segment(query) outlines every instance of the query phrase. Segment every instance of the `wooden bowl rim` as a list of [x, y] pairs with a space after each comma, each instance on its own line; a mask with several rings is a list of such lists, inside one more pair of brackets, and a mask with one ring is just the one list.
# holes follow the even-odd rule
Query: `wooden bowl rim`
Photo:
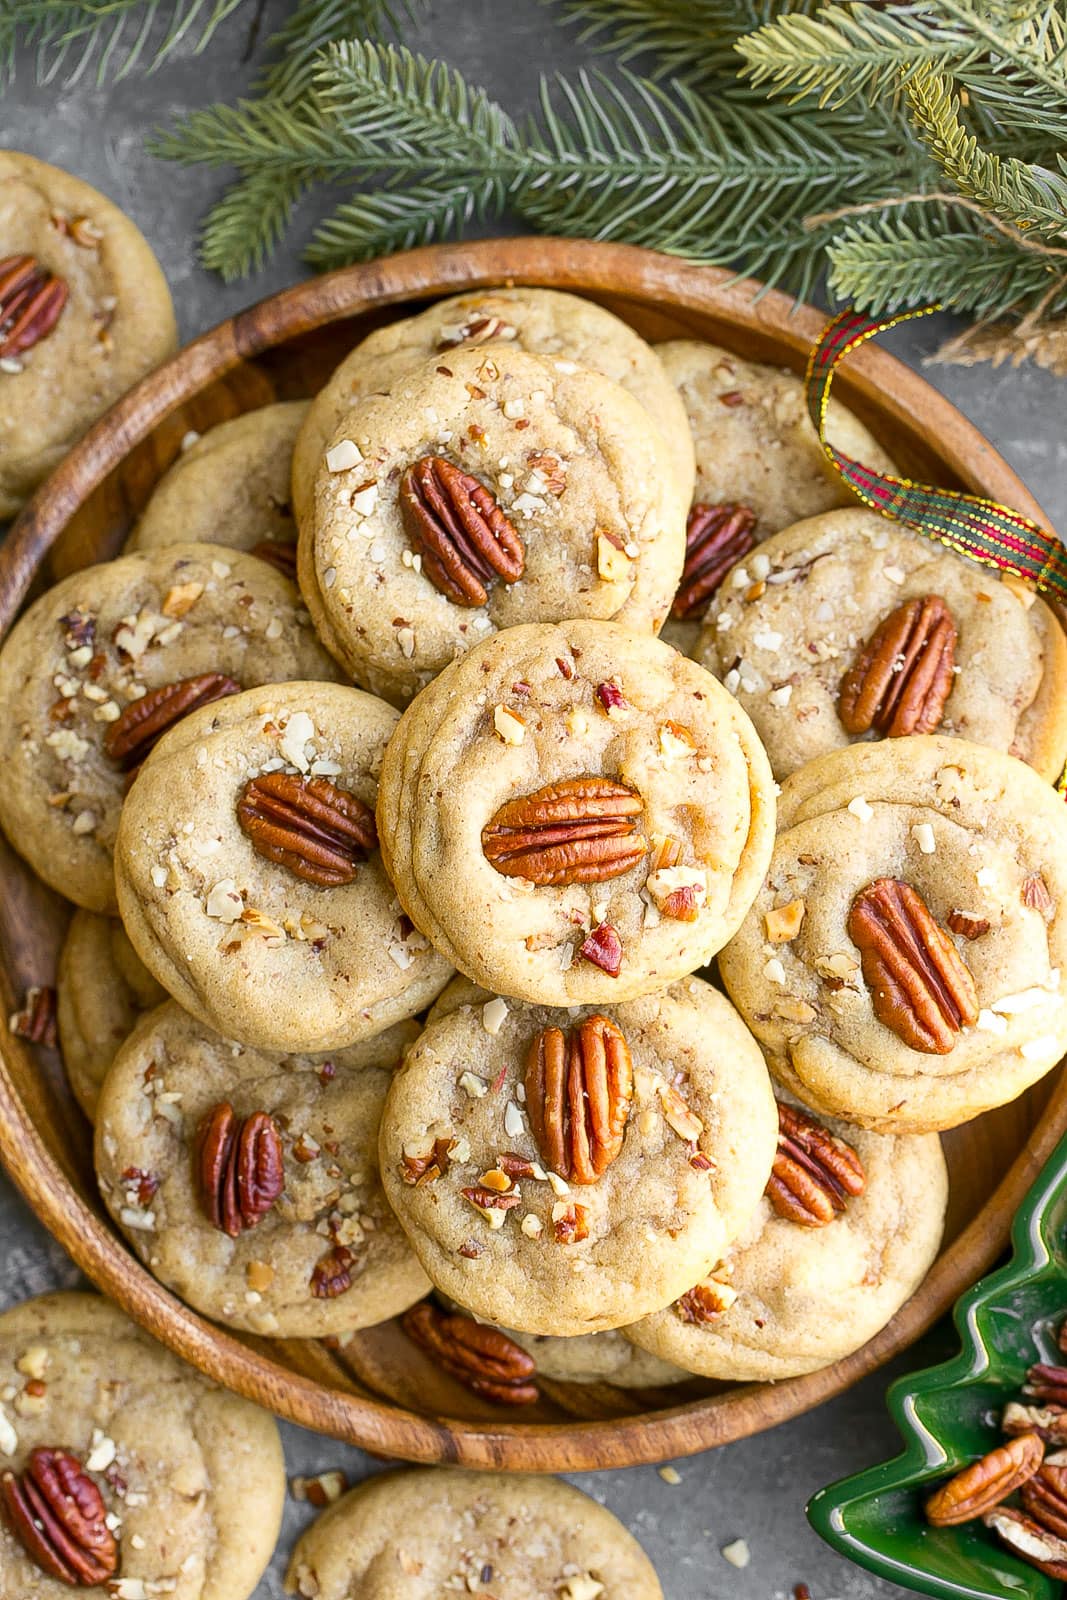
[[[1057, 1084], [1040, 1120], [995, 1192], [935, 1264], [923, 1285], [882, 1332], [856, 1353], [816, 1373], [775, 1384], [749, 1384], [666, 1409], [618, 1418], [545, 1424], [484, 1422], [419, 1416], [400, 1407], [335, 1389], [293, 1371], [196, 1314], [154, 1279], [78, 1193], [28, 1117], [16, 1089], [11, 1064], [22, 1044], [0, 1032], [0, 1159], [34, 1212], [92, 1281], [153, 1335], [213, 1379], [294, 1422], [391, 1457], [423, 1463], [448, 1462], [474, 1468], [558, 1472], [643, 1464], [695, 1453], [774, 1426], [842, 1392], [913, 1343], [988, 1266], [1007, 1243], [1011, 1217], [1067, 1123], [1067, 1074]], [[509, 282], [612, 295], [727, 318], [733, 330], [772, 337], [799, 369], [825, 322], [825, 313], [721, 269], [698, 267], [639, 247], [565, 239], [520, 237], [431, 246], [304, 281], [218, 324], [141, 382], [100, 419], [24, 509], [0, 551], [0, 637], [15, 618], [38, 566], [78, 508], [131, 449], [181, 404], [234, 368], [288, 339], [383, 306]], [[1004, 501], [1039, 522], [1047, 519], [1024, 485], [973, 424], [911, 369], [883, 350], [868, 345], [851, 356], [840, 387], [859, 386], [887, 412], [913, 428], [917, 415], [965, 487]]]

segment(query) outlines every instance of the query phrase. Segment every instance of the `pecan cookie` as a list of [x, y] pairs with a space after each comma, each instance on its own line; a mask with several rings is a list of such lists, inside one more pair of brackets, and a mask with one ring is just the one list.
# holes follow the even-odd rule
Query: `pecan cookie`
[[778, 1133], [774, 1102], [760, 1052], [723, 996], [692, 977], [650, 997], [597, 1011], [587, 1007], [562, 1011], [492, 998], [439, 1014], [408, 1053], [390, 1089], [380, 1135], [381, 1173], [387, 1195], [433, 1284], [474, 1316], [528, 1333], [573, 1336], [621, 1326], [673, 1299], [714, 1264], [745, 1225], [766, 1183]]
[[0, 519], [12, 515], [87, 429], [119, 396], [174, 351], [178, 337], [170, 295], [157, 260], [136, 225], [98, 191], [58, 168], [16, 151], [0, 151], [0, 464]]
[[1020, 761], [961, 740], [920, 735], [860, 744], [819, 757], [785, 781], [779, 801], [779, 833], [766, 883], [718, 965], [727, 990], [763, 1047], [773, 1074], [810, 1107], [879, 1131], [915, 1133], [950, 1127], [1014, 1098], [1058, 1062], [1067, 1044], [1067, 1010], [1060, 984], [1067, 957], [1067, 809], [1054, 789]]
[[310, 407], [306, 401], [267, 405], [212, 427], [183, 450], [158, 484], [127, 543], [127, 551], [155, 549], [196, 539], [258, 554], [291, 578], [295, 578], [296, 528], [290, 502], [290, 475], [294, 441]]
[[0, 727], [0, 759], [6, 779], [0, 787], [0, 823], [14, 847], [46, 882], [77, 904], [98, 912], [115, 910], [112, 853], [124, 792], [155, 739], [192, 707], [259, 683], [292, 677], [336, 679], [337, 670], [316, 639], [291, 583], [252, 556], [203, 544], [189, 544], [129, 556], [73, 574], [54, 586], [21, 616], [0, 652], [0, 701], [7, 712]]
[[310, 1600], [344, 1600], [355, 1594], [379, 1600], [434, 1600], [452, 1592], [494, 1594], [513, 1600], [663, 1600], [655, 1571], [636, 1540], [609, 1511], [563, 1481], [545, 1477], [436, 1468], [383, 1473], [355, 1488], [324, 1512], [297, 1542], [287, 1577], [287, 1590]]
[[494, 991], [545, 1004], [606, 1003], [650, 992], [706, 963], [737, 927], [763, 878], [772, 844], [774, 801], [767, 759], [743, 711], [711, 676], [661, 642], [604, 623], [570, 622], [513, 629], [474, 648], [423, 692], [401, 721], [383, 763], [378, 823], [386, 865], [411, 919], [461, 971]]
[[[681, 395], [695, 445], [697, 474], [687, 533], [686, 568], [663, 635], [688, 655], [695, 649], [700, 621], [722, 575], [755, 543], [801, 519], [854, 503], [854, 497], [827, 461], [809, 417], [802, 378], [787, 370], [747, 361], [713, 344], [679, 339], [655, 347]], [[879, 471], [894, 473], [898, 469], [859, 420], [836, 399], [830, 399], [827, 417], [829, 439], [841, 450]]]
[[726, 683], [752, 718], [779, 779], [813, 758], [857, 739], [893, 738], [914, 733], [948, 733], [1019, 756], [1052, 782], [1059, 775], [1067, 752], [1067, 641], [1052, 611], [1028, 588], [963, 559], [865, 509], [839, 510], [801, 522], [768, 540], [731, 570], [709, 609], [694, 656]]
[[119, 904], [131, 940], [146, 965], [188, 1012], [227, 1037], [267, 1050], [303, 1053], [330, 1050], [365, 1039], [423, 1009], [443, 986], [451, 970], [406, 918], [381, 863], [373, 812], [383, 749], [398, 719], [394, 709], [357, 689], [300, 681], [236, 695], [193, 714], [167, 735], [141, 770], [124, 807], [115, 854]]
[[95, 1142], [96, 1169], [102, 1195], [117, 1224], [153, 1274], [195, 1308], [226, 1325], [269, 1337], [318, 1337], [354, 1330], [388, 1319], [421, 1298], [430, 1287], [384, 1198], [377, 1170], [377, 1129], [393, 1070], [419, 1031], [416, 1023], [400, 1023], [372, 1039], [325, 1056], [290, 1056], [248, 1049], [219, 1037], [170, 1002], [143, 1018], [120, 1051], [101, 1091]]
[[65, 1070], [78, 1103], [90, 1121], [94, 1119], [98, 1092], [117, 1050], [130, 1033], [142, 1013], [160, 1004], [167, 995], [137, 956], [119, 919], [77, 910], [71, 921], [59, 960], [57, 980], [57, 1026]]
[[383, 395], [364, 398], [340, 422], [316, 476], [314, 514], [301, 528], [298, 557], [300, 583], [322, 639], [358, 682], [401, 705], [470, 645], [504, 627], [571, 616], [619, 620], [635, 631], [657, 631], [667, 614], [684, 555], [684, 515], [663, 441], [634, 396], [600, 374], [499, 343], [456, 351], [420, 366]]
[[811, 1117], [783, 1093], [779, 1145], [771, 1182], [747, 1228], [712, 1274], [669, 1307], [626, 1330], [626, 1336], [648, 1352], [709, 1378], [769, 1382], [789, 1378], [822, 1368], [858, 1349], [885, 1326], [921, 1283], [939, 1250], [947, 1198], [947, 1170], [937, 1136], [891, 1136]]
[[280, 1529], [285, 1492], [285, 1469], [277, 1426], [267, 1412], [208, 1382], [136, 1327], [109, 1301], [87, 1293], [56, 1293], [33, 1299], [0, 1315], [0, 1504], [0, 1585], [5, 1595], [61, 1600], [75, 1589], [97, 1596], [163, 1595], [179, 1600], [248, 1600], [267, 1566]]
[[315, 398], [294, 452], [292, 490], [298, 521], [305, 522], [312, 508], [314, 479], [331, 436], [356, 401], [389, 389], [396, 380], [432, 358], [444, 364], [455, 350], [497, 342], [600, 373], [629, 390], [664, 437], [671, 459], [684, 514], [692, 495], [694, 471], [693, 445], [682, 399], [653, 349], [622, 320], [594, 302], [558, 291], [525, 287], [474, 291], [439, 301], [418, 315], [399, 320], [371, 333], [348, 355]]

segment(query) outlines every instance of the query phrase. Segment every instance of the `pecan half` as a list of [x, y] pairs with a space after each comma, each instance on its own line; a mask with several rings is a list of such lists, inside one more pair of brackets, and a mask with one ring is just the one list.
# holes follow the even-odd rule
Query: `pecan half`
[[748, 506], [737, 504], [712, 505], [698, 502], [692, 506], [687, 519], [685, 562], [681, 579], [671, 609], [671, 615], [678, 620], [688, 620], [702, 614], [728, 571], [754, 547], [755, 514]]
[[1067, 1580], [1067, 1540], [1047, 1531], [1031, 1517], [1014, 1508], [1002, 1506], [983, 1515], [982, 1520], [1011, 1552], [1049, 1576], [1062, 1581]]
[[779, 1123], [778, 1146], [766, 1192], [776, 1214], [807, 1227], [824, 1227], [846, 1209], [847, 1200], [863, 1193], [866, 1185], [863, 1167], [855, 1151], [806, 1113], [780, 1101], [778, 1105]]
[[23, 254], [0, 258], [0, 359], [14, 357], [30, 349], [53, 331], [69, 297], [69, 290], [65, 281], [44, 269], [32, 255]]
[[473, 607], [486, 604], [489, 584], [498, 576], [510, 584], [522, 577], [526, 558], [522, 542], [490, 491], [474, 477], [442, 457], [429, 455], [414, 463], [404, 474], [398, 495], [404, 529], [422, 557], [422, 572], [443, 595], [456, 604]]
[[1039, 1363], [1031, 1366], [1027, 1373], [1027, 1381], [1022, 1390], [1023, 1394], [1029, 1398], [1061, 1405], [1067, 1404], [1067, 1368]]
[[221, 1102], [205, 1114], [198, 1128], [194, 1152], [194, 1165], [202, 1210], [215, 1227], [232, 1238], [257, 1225], [284, 1191], [284, 1162], [280, 1133], [273, 1119], [262, 1111], [240, 1120], [228, 1102]]
[[873, 1008], [878, 1019], [911, 1048], [924, 1053], [949, 1054], [959, 1032], [977, 1019], [978, 1007], [974, 981], [951, 939], [933, 918], [921, 896], [909, 885], [897, 879], [881, 878], [868, 885], [854, 898], [847, 922], [848, 933], [860, 951], [863, 976], [871, 992]]
[[1008, 1401], [1001, 1416], [1001, 1430], [1009, 1437], [1026, 1432], [1035, 1432], [1048, 1443], [1067, 1444], [1067, 1407], [1058, 1404], [1030, 1405], [1015, 1401]]
[[877, 627], [840, 683], [838, 713], [844, 729], [853, 735], [874, 730], [888, 737], [930, 733], [939, 725], [953, 681], [954, 651], [958, 633], [946, 603], [938, 595], [912, 599], [896, 609]]
[[953, 1526], [982, 1516], [996, 1507], [1038, 1471], [1044, 1457], [1044, 1446], [1036, 1432], [1017, 1436], [970, 1465], [931, 1494], [925, 1502], [926, 1519], [934, 1526]]
[[310, 778], [275, 771], [248, 781], [237, 803], [238, 822], [259, 854], [292, 872], [296, 877], [320, 887], [342, 886], [354, 880], [358, 866], [378, 844], [374, 813], [356, 796], [321, 777]]
[[594, 776], [562, 780], [502, 805], [482, 831], [482, 847], [486, 858], [501, 875], [522, 877], [538, 885], [563, 885], [604, 881], [624, 874], [643, 858], [647, 844], [635, 831], [642, 808], [641, 797], [623, 784]]
[[249, 551], [252, 555], [265, 562], [291, 581], [296, 582], [297, 560], [297, 547], [295, 542], [282, 540], [266, 540], [258, 543]]
[[443, 1370], [474, 1393], [501, 1404], [521, 1406], [536, 1402], [540, 1396], [534, 1379], [537, 1368], [533, 1359], [501, 1330], [481, 1324], [462, 1314], [445, 1312], [429, 1301], [422, 1301], [409, 1309], [402, 1318], [402, 1327], [411, 1339], [429, 1353]]
[[105, 1583], [118, 1569], [118, 1548], [106, 1521], [106, 1508], [99, 1490], [75, 1456], [61, 1449], [35, 1447], [21, 1474], [6, 1470], [0, 1477], [0, 1500], [11, 1529], [36, 1564], [49, 1575], [70, 1586], [90, 1588]]
[[534, 1038], [528, 1050], [525, 1072], [526, 1107], [533, 1135], [546, 1166], [564, 1179], [583, 1185], [594, 1184], [621, 1152], [633, 1094], [633, 1067], [626, 1039], [616, 1024], [599, 1014], [588, 1017], [571, 1029], [569, 1036], [556, 1026], [542, 1029]]
[[1020, 1498], [1025, 1511], [1045, 1529], [1067, 1540], [1067, 1466], [1054, 1464], [1047, 1461], [1042, 1464], [1037, 1473], [1022, 1486]]
[[171, 683], [149, 691], [142, 697], [129, 703], [116, 721], [110, 724], [103, 742], [105, 754], [125, 772], [140, 766], [161, 737], [191, 712], [217, 700], [240, 692], [241, 686], [233, 679], [221, 673], [207, 673]]
[[312, 1294], [316, 1299], [336, 1299], [351, 1288], [353, 1281], [352, 1267], [355, 1259], [351, 1251], [338, 1243], [318, 1261], [312, 1272], [310, 1284]]
[[10, 1016], [9, 1027], [11, 1033], [32, 1043], [54, 1048], [57, 1042], [57, 994], [53, 986], [34, 985], [27, 988], [24, 995], [22, 1008]]

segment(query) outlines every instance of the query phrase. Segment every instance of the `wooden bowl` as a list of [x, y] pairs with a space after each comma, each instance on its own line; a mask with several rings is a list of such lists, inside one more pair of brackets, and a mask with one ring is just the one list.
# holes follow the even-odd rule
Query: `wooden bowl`
[[[439, 1373], [392, 1323], [358, 1334], [341, 1350], [318, 1342], [239, 1339], [192, 1312], [153, 1280], [111, 1228], [94, 1191], [89, 1130], [68, 1091], [58, 1055], [0, 1035], [0, 1154], [29, 1203], [88, 1276], [158, 1338], [212, 1377], [285, 1417], [381, 1454], [406, 1460], [549, 1471], [615, 1467], [690, 1454], [763, 1430], [834, 1396], [908, 1346], [987, 1268], [1005, 1245], [1013, 1211], [1067, 1125], [1067, 1083], [1057, 1073], [1020, 1100], [947, 1136], [951, 1197], [945, 1248], [922, 1288], [884, 1331], [860, 1351], [817, 1374], [773, 1385], [715, 1386], [699, 1380], [656, 1393], [545, 1383], [543, 1403], [517, 1414], [487, 1405]], [[300, 284], [223, 323], [136, 387], [97, 424], [22, 514], [0, 554], [0, 628], [8, 627], [49, 556], [54, 575], [113, 555], [189, 429], [201, 430], [256, 405], [314, 393], [343, 354], [371, 328], [438, 295], [507, 282], [577, 291], [610, 307], [650, 338], [705, 336], [747, 356], [801, 369], [824, 318], [772, 291], [755, 300], [753, 284], [636, 248], [566, 240], [514, 239], [423, 249]], [[838, 392], [912, 476], [984, 493], [1040, 520], [1042, 514], [1019, 480], [976, 429], [919, 377], [877, 348], [853, 355], [838, 379]], [[10, 1014], [29, 983], [49, 983], [69, 910], [4, 847], [0, 859], [5, 889], [0, 906], [0, 1005]]]

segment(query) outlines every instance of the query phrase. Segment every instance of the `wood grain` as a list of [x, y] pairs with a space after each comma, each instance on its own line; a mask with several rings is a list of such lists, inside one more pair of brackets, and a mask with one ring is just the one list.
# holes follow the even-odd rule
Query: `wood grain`
[[[1005, 1245], [1014, 1210], [1067, 1124], [1067, 1080], [1059, 1072], [1016, 1102], [946, 1136], [952, 1193], [945, 1249], [921, 1290], [876, 1339], [850, 1357], [819, 1373], [774, 1385], [722, 1386], [697, 1381], [659, 1392], [545, 1383], [542, 1403], [521, 1415], [492, 1408], [439, 1372], [393, 1323], [365, 1331], [344, 1344], [240, 1339], [197, 1316], [155, 1282], [114, 1234], [94, 1194], [89, 1130], [69, 1093], [56, 1053], [34, 1050], [0, 1030], [0, 1157], [32, 1207], [87, 1274], [151, 1332], [217, 1380], [305, 1426], [343, 1438], [385, 1457], [535, 1472], [615, 1467], [682, 1456], [760, 1431], [823, 1402], [909, 1346], [993, 1260]], [[96, 425], [22, 513], [0, 555], [0, 630], [7, 629], [45, 567], [58, 576], [114, 554], [185, 435], [272, 400], [312, 394], [348, 350], [373, 327], [440, 294], [502, 283], [541, 285], [586, 293], [653, 338], [692, 336], [712, 339], [741, 354], [801, 370], [825, 319], [774, 291], [754, 300], [752, 284], [631, 247], [547, 239], [518, 239], [433, 247], [312, 280], [262, 302], [204, 335], [126, 396]], [[915, 374], [883, 351], [868, 345], [842, 369], [835, 388], [911, 475], [989, 495], [1040, 521], [1044, 515], [1016, 476], [972, 425]], [[28, 982], [49, 981], [69, 912], [4, 845], [0, 850], [0, 1005], [12, 1011]]]

